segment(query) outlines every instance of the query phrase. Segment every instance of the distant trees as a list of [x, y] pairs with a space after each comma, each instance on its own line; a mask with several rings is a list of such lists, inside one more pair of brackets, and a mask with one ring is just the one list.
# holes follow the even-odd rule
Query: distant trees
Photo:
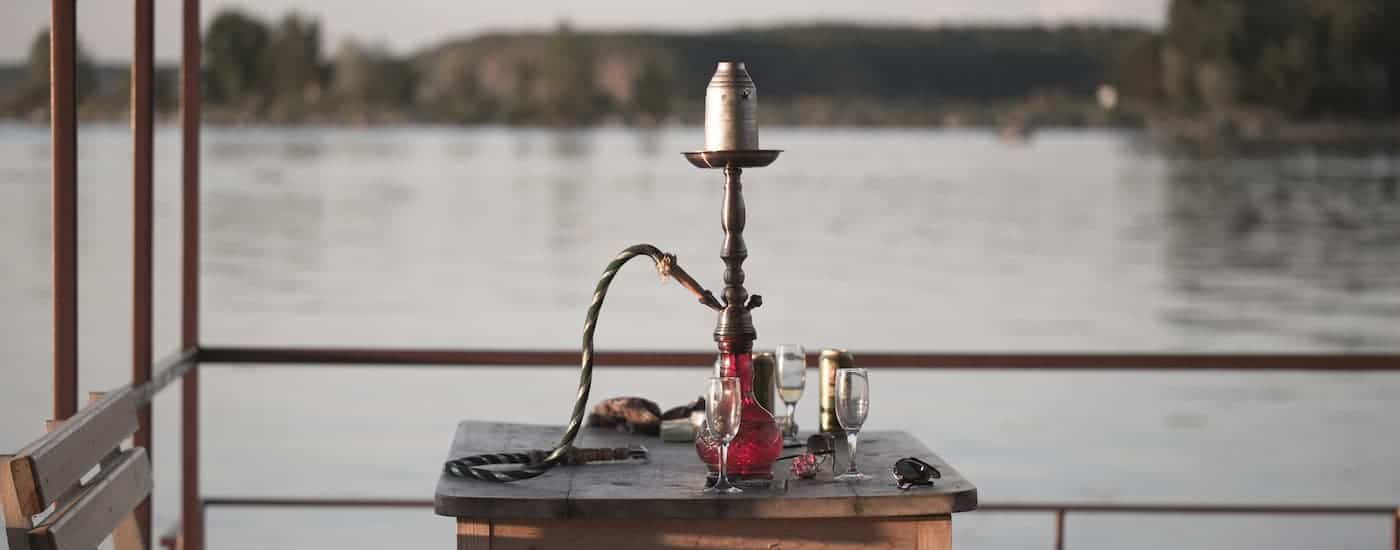
[[266, 72], [266, 84], [273, 95], [294, 101], [313, 100], [319, 96], [323, 80], [321, 53], [321, 36], [319, 23], [293, 13], [285, 16], [270, 35], [267, 48], [263, 53], [260, 68]]
[[289, 14], [273, 25], [236, 10], [226, 10], [215, 16], [205, 35], [205, 61], [211, 102], [263, 114], [277, 121], [296, 121], [320, 113], [324, 115], [338, 112], [360, 119], [367, 107], [399, 109], [412, 103], [416, 73], [408, 62], [390, 55], [384, 48], [367, 46], [349, 39], [340, 45], [331, 60], [323, 55], [321, 27], [317, 21], [295, 13]]
[[319, 23], [294, 13], [286, 16], [272, 28], [259, 19], [236, 10], [226, 10], [215, 16], [205, 34], [204, 55], [210, 100], [216, 103], [240, 105], [297, 105], [318, 100], [327, 77], [321, 52], [321, 35]]
[[[40, 121], [44, 119], [50, 104], [50, 35], [48, 29], [42, 29], [35, 36], [23, 64], [13, 69], [0, 66], [0, 118], [16, 118]], [[94, 61], [79, 39], [75, 49], [75, 98], [81, 118], [125, 118], [130, 101], [131, 78], [127, 64], [100, 65]], [[177, 72], [171, 67], [155, 67], [152, 90], [156, 110], [172, 110], [177, 102]]]
[[579, 125], [592, 123], [601, 115], [600, 95], [594, 83], [595, 67], [593, 44], [575, 33], [567, 23], [561, 23], [549, 39], [547, 50], [540, 63], [541, 67], [537, 92], [540, 112], [545, 122], [558, 125]]
[[654, 124], [665, 120], [669, 114], [673, 97], [673, 77], [660, 61], [654, 58], [648, 58], [642, 64], [633, 86], [633, 111], [643, 117], [643, 122]]
[[1118, 52], [1108, 79], [1117, 86], [1120, 94], [1152, 104], [1158, 104], [1164, 97], [1163, 83], [1164, 63], [1161, 37], [1157, 35], [1145, 35], [1127, 44]]
[[[563, 23], [551, 32], [491, 34], [446, 43], [411, 55], [395, 55], [384, 48], [347, 40], [328, 57], [318, 21], [293, 13], [271, 23], [235, 9], [217, 13], [203, 36], [208, 116], [236, 120], [427, 120], [464, 123], [582, 125], [614, 120], [648, 125], [676, 117], [696, 121], [706, 82], [718, 59], [742, 59], [750, 65], [765, 99], [765, 118], [775, 121], [872, 124], [994, 123], [1002, 114], [1034, 104], [1036, 109], [1060, 111], [1047, 119], [1112, 123], [1159, 113], [1279, 113], [1292, 117], [1376, 117], [1400, 112], [1400, 0], [1170, 0], [1164, 31], [1120, 26], [947, 26], [934, 28], [821, 24], [682, 34], [643, 32], [581, 33]], [[17, 81], [12, 90], [0, 90], [0, 113], [31, 116], [47, 101], [48, 37], [37, 35], [25, 66], [0, 71], [0, 86]], [[112, 111], [125, 103], [124, 66], [97, 67], [79, 53], [79, 94], [95, 110]], [[1103, 84], [1115, 85], [1124, 102], [1109, 119], [1093, 105], [1094, 92]]]
[[204, 36], [204, 62], [207, 68], [208, 87], [212, 101], [229, 103], [236, 102], [256, 95], [262, 86], [263, 62], [270, 40], [268, 30], [262, 22], [238, 11], [226, 10], [215, 16]]
[[1161, 54], [1162, 88], [1171, 104], [1181, 110], [1223, 111], [1238, 107], [1264, 108], [1296, 116], [1390, 114], [1400, 110], [1400, 90], [1394, 89], [1400, 82], [1396, 29], [1400, 29], [1400, 8], [1394, 0], [1174, 0], [1170, 3]]
[[469, 52], [454, 48], [422, 62], [414, 92], [414, 103], [447, 121], [456, 122], [474, 122], [486, 119], [495, 107], [495, 102], [483, 91]]
[[26, 60], [25, 79], [31, 83], [43, 82], [47, 83], [50, 76], [50, 56], [51, 38], [48, 28], [39, 32], [33, 40]]
[[366, 46], [352, 40], [346, 40], [338, 47], [332, 67], [333, 77], [331, 91], [334, 97], [355, 108], [363, 108], [367, 106], [391, 106], [404, 104], [412, 99], [413, 72], [408, 65], [397, 60], [383, 48]]
[[[50, 55], [51, 37], [47, 28], [38, 32], [31, 44], [25, 64], [25, 73], [22, 93], [30, 103], [46, 104], [48, 100], [50, 76]], [[76, 88], [76, 101], [81, 102], [92, 95], [97, 86], [96, 71], [93, 62], [79, 41], [76, 48], [75, 84]]]

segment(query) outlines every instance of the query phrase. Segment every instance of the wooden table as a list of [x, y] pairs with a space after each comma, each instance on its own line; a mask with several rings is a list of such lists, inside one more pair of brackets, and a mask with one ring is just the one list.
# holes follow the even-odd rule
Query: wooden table
[[[974, 485], [905, 431], [873, 431], [861, 433], [858, 462], [874, 479], [860, 483], [834, 482], [829, 468], [813, 480], [790, 479], [785, 460], [775, 467], [776, 480], [770, 489], [749, 489], [744, 494], [719, 496], [700, 493], [706, 473], [691, 443], [663, 443], [656, 437], [625, 434], [610, 429], [584, 428], [575, 444], [582, 447], [618, 447], [641, 443], [651, 451], [651, 463], [627, 462], [558, 467], [539, 478], [504, 484], [441, 476], [435, 494], [436, 514], [457, 518], [458, 549], [503, 550], [545, 548], [711, 548], [810, 549], [881, 548], [946, 549], [951, 547], [951, 514], [976, 509], [977, 495]], [[470, 421], [459, 424], [449, 457], [513, 450], [548, 449], [557, 442], [563, 427]], [[938, 467], [943, 476], [934, 487], [900, 491], [894, 485], [889, 469], [898, 458], [916, 456]], [[844, 443], [837, 454], [845, 457]], [[837, 464], [845, 469], [844, 457]]]

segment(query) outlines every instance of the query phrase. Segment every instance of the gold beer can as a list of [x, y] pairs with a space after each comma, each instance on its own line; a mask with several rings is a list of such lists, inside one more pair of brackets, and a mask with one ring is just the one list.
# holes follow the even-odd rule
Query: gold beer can
[[774, 401], [776, 390], [776, 360], [774, 354], [769, 352], [754, 352], [752, 356], [752, 383], [753, 393], [757, 402], [771, 414], [774, 410]]
[[836, 378], [837, 370], [841, 368], [855, 368], [853, 355], [849, 351], [842, 349], [825, 349], [820, 352], [819, 361], [819, 432], [839, 434], [844, 433], [836, 416]]

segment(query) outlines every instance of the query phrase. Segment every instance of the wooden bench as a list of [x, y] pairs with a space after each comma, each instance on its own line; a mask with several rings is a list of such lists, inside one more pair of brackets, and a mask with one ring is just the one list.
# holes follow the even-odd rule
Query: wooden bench
[[[88, 406], [60, 424], [51, 422], [49, 432], [13, 455], [0, 455], [0, 506], [3, 510], [7, 541], [11, 550], [92, 550], [111, 535], [116, 550], [144, 550], [143, 529], [135, 518], [134, 509], [152, 492], [151, 464], [144, 448], [120, 449], [121, 444], [138, 429], [138, 409], [142, 402], [140, 392], [130, 387], [103, 394], [92, 394]], [[36, 525], [33, 519], [53, 507], [52, 511]]]

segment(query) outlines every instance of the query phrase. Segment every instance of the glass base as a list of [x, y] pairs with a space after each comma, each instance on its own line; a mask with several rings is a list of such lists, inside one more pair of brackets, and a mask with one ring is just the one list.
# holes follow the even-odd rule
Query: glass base
[[[742, 488], [766, 488], [771, 486], [774, 482], [774, 478], [771, 474], [761, 475], [760, 474], [743, 476], [744, 475], [728, 474], [728, 481], [734, 486]], [[707, 488], [713, 487], [718, 482], [718, 475], [713, 472], [709, 472], [705, 484]]]
[[743, 490], [732, 485], [719, 486], [718, 484], [713, 486], [707, 487], [701, 492], [708, 494], [735, 494], [742, 493]]
[[865, 481], [871, 479], [871, 476], [858, 472], [847, 472], [834, 477], [834, 480], [839, 481]]

